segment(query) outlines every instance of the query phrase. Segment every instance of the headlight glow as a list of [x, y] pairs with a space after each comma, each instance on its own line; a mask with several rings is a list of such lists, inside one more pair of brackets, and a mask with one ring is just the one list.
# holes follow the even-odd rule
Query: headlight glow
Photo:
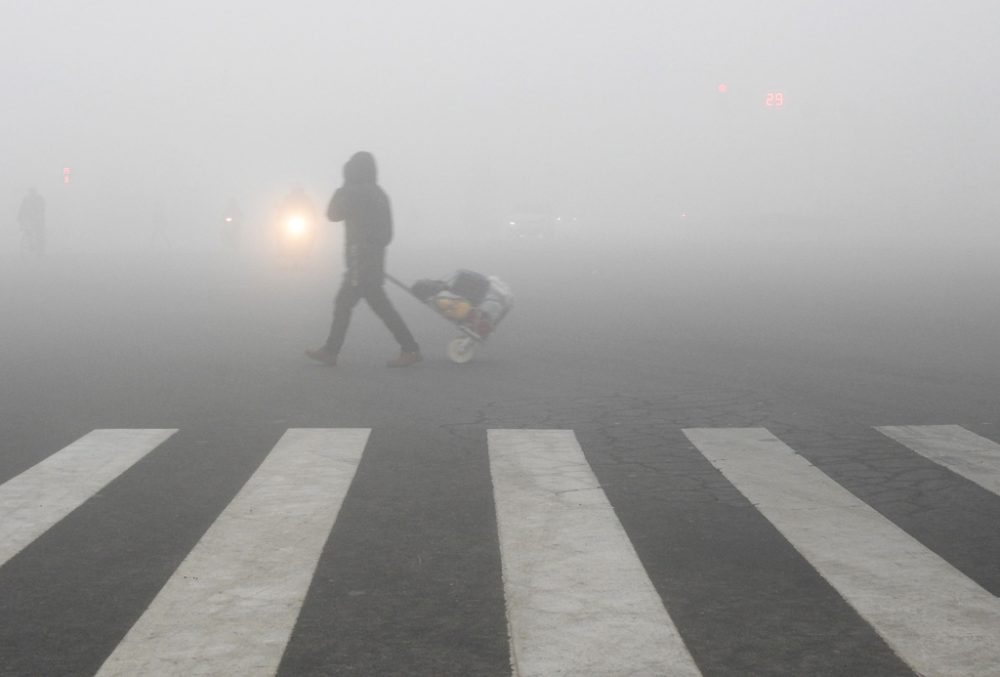
[[302, 236], [306, 231], [306, 224], [303, 218], [298, 216], [294, 216], [289, 218], [286, 224], [286, 229], [290, 235], [297, 237]]

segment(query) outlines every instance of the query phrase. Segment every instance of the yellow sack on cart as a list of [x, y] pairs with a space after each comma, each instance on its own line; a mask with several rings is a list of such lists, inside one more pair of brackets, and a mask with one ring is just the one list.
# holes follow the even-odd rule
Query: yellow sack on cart
[[439, 298], [434, 301], [438, 308], [446, 317], [456, 320], [461, 320], [466, 318], [469, 314], [472, 308], [471, 304], [467, 301], [463, 299], [453, 298]]

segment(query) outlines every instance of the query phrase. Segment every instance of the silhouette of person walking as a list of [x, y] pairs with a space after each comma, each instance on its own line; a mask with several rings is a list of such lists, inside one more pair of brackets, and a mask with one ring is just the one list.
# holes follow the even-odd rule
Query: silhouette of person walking
[[22, 231], [22, 239], [23, 247], [27, 252], [39, 257], [44, 255], [46, 240], [45, 226], [46, 216], [46, 201], [33, 186], [22, 200], [18, 213], [18, 221]]
[[335, 299], [332, 324], [326, 343], [319, 349], [306, 351], [306, 356], [333, 367], [345, 339], [353, 308], [363, 298], [390, 331], [400, 346], [400, 356], [387, 362], [387, 366], [397, 367], [410, 366], [423, 360], [418, 345], [384, 291], [385, 274], [384, 269], [385, 252], [394, 232], [389, 199], [384, 190], [378, 185], [375, 159], [371, 153], [362, 151], [354, 154], [344, 166], [344, 181], [331, 200], [326, 214], [331, 222], [345, 222], [345, 245], [346, 271], [340, 288]]

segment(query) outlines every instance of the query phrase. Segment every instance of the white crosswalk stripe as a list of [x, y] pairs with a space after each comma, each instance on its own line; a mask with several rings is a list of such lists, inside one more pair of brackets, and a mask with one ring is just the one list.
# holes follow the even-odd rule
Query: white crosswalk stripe
[[[496, 516], [512, 673], [517, 677], [569, 675], [701, 675], [666, 602], [658, 592], [572, 430], [489, 429], [485, 439]], [[114, 650], [98, 656], [101, 676], [226, 674], [271, 675], [278, 670], [324, 548], [369, 441], [369, 428], [289, 429], [172, 574]], [[1000, 677], [1000, 600], [844, 488], [764, 428], [691, 428], [682, 430], [693, 445], [855, 610], [892, 650], [921, 675]], [[172, 429], [96, 430], [0, 486], [0, 566], [178, 431]], [[878, 426], [880, 433], [1000, 496], [1000, 445], [958, 426]], [[495, 611], [502, 619], [498, 586]]]
[[695, 675], [700, 674], [571, 431], [561, 430], [489, 430], [488, 439], [510, 631], [513, 672], [516, 676]]
[[275, 672], [310, 583], [321, 550], [352, 481], [370, 432], [366, 429], [290, 429], [191, 552], [98, 672], [103, 676], [166, 675], [271, 675]]
[[1000, 601], [840, 486], [763, 428], [683, 430], [701, 453], [734, 485], [881, 635], [897, 654], [920, 674], [961, 677], [1000, 675]]
[[172, 429], [103, 429], [95, 430], [15, 477], [0, 485], [0, 566], [176, 432]]
[[885, 426], [877, 428], [880, 432], [906, 446], [915, 452], [943, 466], [994, 493], [1000, 495], [1000, 445], [956, 425], [934, 425], [930, 426]]

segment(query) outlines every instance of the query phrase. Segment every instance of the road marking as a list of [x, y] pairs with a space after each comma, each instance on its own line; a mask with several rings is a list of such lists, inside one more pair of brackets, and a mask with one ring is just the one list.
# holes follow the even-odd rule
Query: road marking
[[176, 432], [176, 429], [101, 429], [95, 430], [1, 485], [0, 490], [0, 565], [5, 563], [33, 541]]
[[576, 677], [619, 675], [696, 675], [700, 674], [589, 465], [571, 430], [488, 430], [488, 447], [496, 508], [511, 647], [511, 659], [514, 677], [572, 675]]
[[786, 538], [909, 665], [920, 674], [962, 677], [1000, 676], [1000, 601], [828, 477], [763, 428], [683, 430], [692, 443]]
[[995, 494], [1000, 495], [1000, 444], [975, 434], [957, 425], [932, 425], [928, 426], [883, 426], [876, 429], [919, 454], [976, 483]]
[[250, 479], [195, 546], [102, 667], [98, 675], [241, 675], [274, 675], [309, 586], [321, 551], [357, 469], [370, 429], [289, 429]]

